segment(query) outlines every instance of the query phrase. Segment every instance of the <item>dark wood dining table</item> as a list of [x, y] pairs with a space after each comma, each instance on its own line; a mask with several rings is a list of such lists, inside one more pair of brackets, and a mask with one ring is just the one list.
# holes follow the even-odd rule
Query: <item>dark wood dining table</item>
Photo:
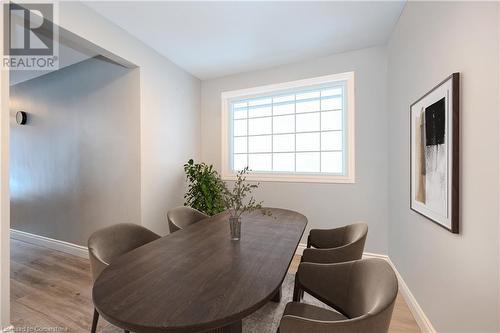
[[95, 282], [92, 293], [93, 301], [98, 312], [112, 324], [132, 332], [241, 332], [243, 318], [251, 314], [271, 300], [280, 301], [281, 286], [307, 223], [306, 216], [293, 211], [273, 208], [269, 217], [257, 210], [242, 217], [241, 241], [234, 241], [230, 239], [227, 213], [223, 213], [199, 222], [140, 247], [114, 260], [101, 274]]

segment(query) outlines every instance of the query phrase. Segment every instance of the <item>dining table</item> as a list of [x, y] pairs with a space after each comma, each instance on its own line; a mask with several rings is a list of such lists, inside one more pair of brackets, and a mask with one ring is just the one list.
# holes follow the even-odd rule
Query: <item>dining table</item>
[[263, 210], [255, 210], [242, 216], [240, 241], [231, 239], [227, 212], [210, 217], [133, 250], [115, 259], [100, 275], [95, 282], [92, 291], [92, 297], [96, 310], [111, 324], [128, 331], [141, 333], [164, 332], [242, 332], [242, 320], [269, 302], [280, 300], [282, 284], [307, 224], [307, 217], [297, 212], [276, 207]]

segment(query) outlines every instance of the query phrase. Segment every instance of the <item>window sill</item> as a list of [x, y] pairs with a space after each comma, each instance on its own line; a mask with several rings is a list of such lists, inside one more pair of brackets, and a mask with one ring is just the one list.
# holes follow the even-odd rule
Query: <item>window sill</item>
[[[247, 174], [246, 177], [247, 181], [256, 182], [280, 182], [303, 183], [330, 183], [347, 184], [355, 184], [355, 176], [340, 176], [318, 175], [297, 175], [275, 174], [258, 174], [254, 173], [252, 174]], [[232, 181], [236, 180], [236, 173], [222, 173], [222, 180], [227, 181]]]

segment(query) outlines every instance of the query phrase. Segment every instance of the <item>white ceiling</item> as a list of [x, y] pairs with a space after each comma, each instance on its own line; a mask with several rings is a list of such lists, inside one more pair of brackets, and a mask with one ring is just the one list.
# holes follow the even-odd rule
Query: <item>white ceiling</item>
[[405, 1], [371, 2], [227, 2], [173, 2], [153, 1], [149, 2], [99, 1], [86, 4], [195, 76], [202, 80], [291, 63], [336, 53], [382, 44], [386, 42], [404, 6]]

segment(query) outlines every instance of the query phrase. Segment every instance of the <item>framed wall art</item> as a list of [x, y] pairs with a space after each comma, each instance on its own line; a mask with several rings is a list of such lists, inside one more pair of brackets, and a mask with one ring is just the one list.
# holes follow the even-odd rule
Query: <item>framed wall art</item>
[[454, 73], [443, 81], [410, 106], [410, 145], [411, 209], [419, 213], [453, 233], [459, 233], [459, 83], [460, 77], [459, 73]]

